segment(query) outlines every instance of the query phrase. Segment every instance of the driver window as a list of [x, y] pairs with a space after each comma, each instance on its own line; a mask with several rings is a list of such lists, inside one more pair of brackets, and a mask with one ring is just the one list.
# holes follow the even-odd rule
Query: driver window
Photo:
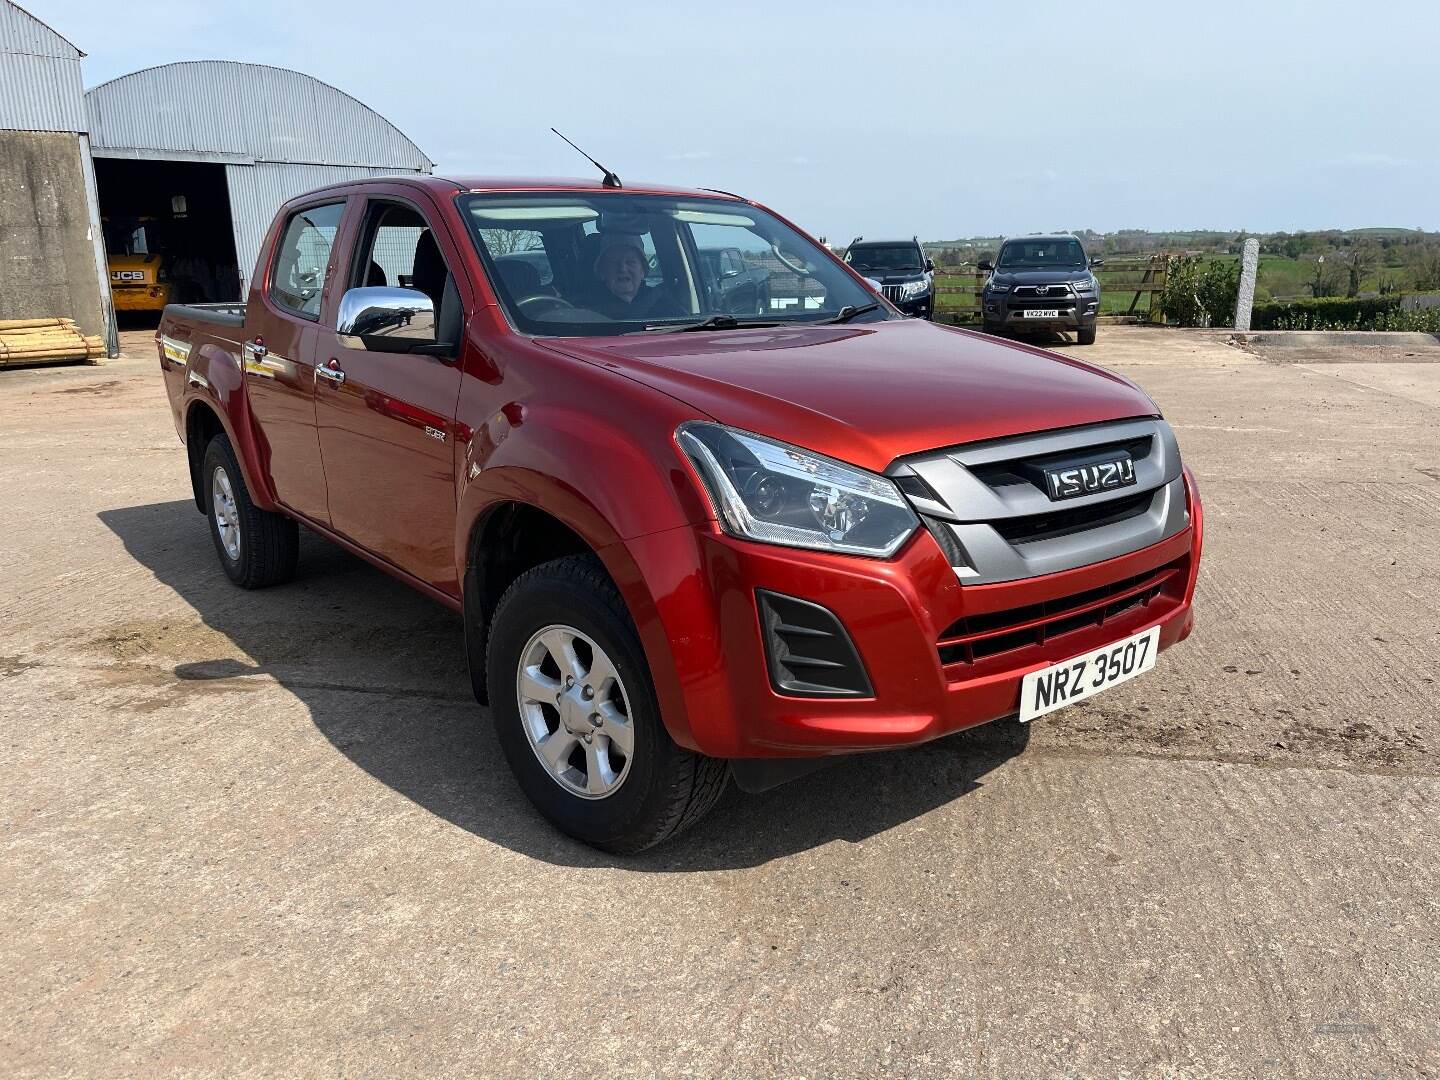
[[440, 331], [442, 340], [453, 340], [453, 321], [459, 317], [459, 299], [439, 245], [426, 219], [410, 205], [378, 200], [370, 203], [367, 209], [361, 244], [357, 248], [349, 287], [380, 287], [414, 289], [429, 296], [435, 308], [435, 325]]
[[367, 216], [366, 239], [359, 256], [352, 287], [381, 287], [414, 288], [416, 255], [422, 236], [429, 231], [423, 218], [411, 208], [389, 203], [372, 204]]

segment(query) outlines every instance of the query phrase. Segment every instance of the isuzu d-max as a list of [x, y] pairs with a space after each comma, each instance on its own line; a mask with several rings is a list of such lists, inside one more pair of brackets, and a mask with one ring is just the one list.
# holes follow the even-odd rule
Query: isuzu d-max
[[[529, 799], [562, 831], [610, 851], [637, 851], [685, 828], [711, 807], [729, 778], [758, 791], [807, 759], [913, 744], [992, 721], [1027, 721], [1149, 670], [1158, 652], [1189, 634], [1203, 523], [1197, 488], [1155, 403], [1127, 379], [1065, 356], [904, 317], [821, 245], [758, 203], [710, 191], [621, 186], [607, 181], [371, 179], [318, 190], [282, 206], [266, 238], [245, 306], [167, 307], [156, 340], [176, 426], [187, 448], [196, 507], [206, 514], [223, 572], [245, 589], [274, 585], [294, 574], [301, 524], [462, 613], [473, 690], [492, 710], [498, 741]], [[705, 251], [734, 250], [768, 277], [755, 313], [727, 311], [726, 284]]]

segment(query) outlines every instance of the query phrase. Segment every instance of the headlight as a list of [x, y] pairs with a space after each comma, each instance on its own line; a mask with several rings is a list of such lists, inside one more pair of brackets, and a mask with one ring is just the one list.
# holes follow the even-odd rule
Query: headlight
[[928, 280], [923, 279], [916, 281], [903, 283], [901, 287], [902, 289], [902, 298], [909, 299], [925, 295], [929, 291], [930, 285]]
[[993, 276], [984, 284], [984, 290], [993, 293], [1007, 293], [1011, 287], [1008, 283], [996, 282]]
[[678, 442], [699, 471], [724, 531], [734, 536], [793, 547], [850, 553], [885, 558], [895, 553], [917, 526], [918, 519], [896, 486], [885, 477], [763, 437], [704, 422], [690, 422], [677, 431]]
[[1076, 293], [1082, 293], [1086, 294], [1095, 292], [1098, 287], [1098, 281], [1093, 276], [1084, 280], [1072, 283]]

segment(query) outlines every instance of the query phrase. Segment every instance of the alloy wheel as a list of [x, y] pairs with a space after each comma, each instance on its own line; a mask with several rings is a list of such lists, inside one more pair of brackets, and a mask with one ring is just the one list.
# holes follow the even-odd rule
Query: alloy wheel
[[629, 700], [615, 664], [594, 640], [572, 627], [556, 624], [545, 627], [533, 635], [521, 653], [516, 682], [520, 716], [529, 744], [552, 779], [569, 793], [585, 799], [602, 799], [616, 792], [629, 774], [635, 741]]
[[227, 471], [222, 467], [217, 467], [212, 476], [212, 510], [217, 531], [226, 554], [233, 561], [238, 561], [241, 553], [241, 534], [237, 504]]

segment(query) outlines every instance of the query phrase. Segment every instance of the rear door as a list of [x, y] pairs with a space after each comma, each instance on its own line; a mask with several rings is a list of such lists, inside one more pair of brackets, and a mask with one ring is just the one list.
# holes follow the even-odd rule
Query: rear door
[[433, 226], [433, 215], [397, 189], [395, 194], [367, 198], [343, 281], [334, 288], [313, 357], [323, 369], [317, 382], [316, 411], [333, 528], [355, 543], [446, 593], [460, 595], [455, 556], [456, 489], [454, 420], [462, 377], [458, 359], [348, 348], [335, 331], [339, 299], [348, 287], [414, 288], [429, 295], [436, 306], [436, 325], [459, 324], [462, 299], [452, 272], [462, 264], [447, 234]]
[[246, 339], [242, 345], [246, 388], [261, 454], [280, 502], [316, 522], [329, 523], [327, 488], [316, 424], [315, 401], [314, 348], [326, 285], [333, 275], [338, 254], [336, 242], [347, 205], [345, 198], [332, 198], [291, 211], [281, 224], [273, 245], [271, 262], [252, 287], [246, 314]]

